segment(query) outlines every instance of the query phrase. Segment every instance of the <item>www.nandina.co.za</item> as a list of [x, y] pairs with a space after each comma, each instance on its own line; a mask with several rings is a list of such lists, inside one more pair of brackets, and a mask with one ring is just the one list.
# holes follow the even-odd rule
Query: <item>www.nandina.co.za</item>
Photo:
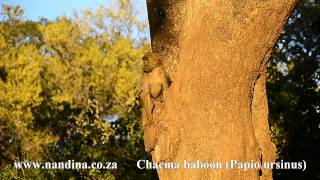
[[117, 163], [115, 162], [104, 162], [106, 163], [98, 162], [94, 162], [90, 163], [84, 162], [79, 162], [72, 160], [67, 160], [69, 161], [61, 162], [14, 162], [14, 167], [18, 169], [110, 169], [112, 170], [117, 169]]

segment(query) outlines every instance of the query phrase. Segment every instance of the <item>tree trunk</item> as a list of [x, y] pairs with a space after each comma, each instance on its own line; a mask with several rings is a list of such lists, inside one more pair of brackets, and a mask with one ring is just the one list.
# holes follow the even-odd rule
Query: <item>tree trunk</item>
[[[164, 68], [172, 80], [172, 84], [165, 93], [165, 102], [156, 102], [153, 114], [153, 120], [156, 127], [161, 127], [155, 136], [158, 140], [157, 148], [152, 152], [153, 160], [179, 162], [181, 167], [176, 170], [158, 170], [160, 179], [252, 179], [272, 179], [271, 170], [260, 169], [253, 169], [245, 171], [235, 168], [227, 171], [224, 164], [230, 160], [235, 160], [243, 162], [270, 162], [275, 160], [275, 148], [270, 138], [268, 120], [268, 107], [265, 88], [266, 74], [266, 66], [269, 55], [279, 36], [288, 17], [296, 4], [296, 0], [152, 0], [147, 0], [150, 27], [153, 52], [158, 53], [162, 58]], [[224, 166], [220, 169], [184, 169], [184, 161], [221, 162]]]

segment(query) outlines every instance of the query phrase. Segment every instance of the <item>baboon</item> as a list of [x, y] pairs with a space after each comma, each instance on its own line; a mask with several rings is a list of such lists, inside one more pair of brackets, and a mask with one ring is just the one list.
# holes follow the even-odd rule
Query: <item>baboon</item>
[[154, 101], [156, 100], [162, 102], [165, 98], [165, 90], [167, 90], [170, 84], [170, 81], [162, 65], [160, 57], [156, 54], [152, 52], [149, 52], [144, 55], [143, 60], [144, 61], [143, 68], [143, 74], [141, 88], [141, 97], [143, 109], [142, 110], [143, 115], [142, 116], [143, 126], [147, 126], [145, 125], [152, 123], [152, 114], [154, 107]]
[[144, 55], [143, 60], [144, 61], [143, 68], [143, 74], [141, 88], [141, 94], [140, 94], [143, 107], [142, 110], [142, 123], [144, 131], [144, 136], [145, 148], [147, 152], [151, 152], [153, 159], [157, 162], [164, 161], [168, 160], [174, 156], [177, 150], [180, 141], [179, 134], [180, 133], [170, 129], [163, 120], [162, 123], [158, 122], [153, 122], [152, 115], [153, 110], [155, 105], [154, 101], [159, 101], [161, 102], [165, 100], [165, 92], [171, 84], [170, 80], [162, 65], [161, 61], [160, 56], [155, 53], [149, 52]]

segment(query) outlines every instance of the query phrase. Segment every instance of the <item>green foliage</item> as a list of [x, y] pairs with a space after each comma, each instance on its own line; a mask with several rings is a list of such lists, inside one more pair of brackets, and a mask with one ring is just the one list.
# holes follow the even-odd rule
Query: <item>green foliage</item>
[[[146, 25], [135, 18], [133, 5], [127, 0], [113, 2], [113, 8], [101, 6], [96, 12], [86, 10], [72, 20], [62, 16], [55, 21], [42, 20], [38, 22], [26, 21], [22, 19], [23, 11], [18, 6], [2, 5], [3, 20], [0, 24], [0, 165], [0, 179], [83, 179], [146, 178], [155, 173], [142, 171], [136, 168], [136, 160], [150, 158], [144, 150], [140, 120], [140, 106], [137, 97], [140, 76], [141, 58], [150, 46], [145, 39], [132, 34], [144, 34]], [[117, 161], [119, 170], [115, 171], [105, 170], [40, 170], [32, 169], [21, 171], [11, 167], [14, 161], [42, 161], [59, 162], [73, 159], [82, 162], [100, 162]]]
[[319, 47], [320, 37], [319, 33], [320, 31], [320, 1], [302, 0], [291, 17], [286, 28], [273, 52], [270, 62], [269, 72], [268, 89], [271, 128], [273, 135], [273, 139], [278, 148], [278, 158], [290, 161], [296, 161], [307, 160], [307, 171], [303, 172], [299, 171], [276, 171], [275, 174], [276, 179], [315, 179], [320, 177], [319, 170], [316, 169], [320, 161], [318, 157], [320, 150], [316, 145], [320, 143], [320, 132], [319, 128], [320, 110], [320, 51]]
[[33, 180], [39, 180], [46, 179], [46, 178], [41, 172], [41, 170], [37, 169], [28, 169], [22, 170], [24, 171], [18, 170], [13, 168], [12, 165], [6, 165], [1, 169], [0, 174], [0, 179], [7, 180], [11, 179], [20, 180], [32, 179]]

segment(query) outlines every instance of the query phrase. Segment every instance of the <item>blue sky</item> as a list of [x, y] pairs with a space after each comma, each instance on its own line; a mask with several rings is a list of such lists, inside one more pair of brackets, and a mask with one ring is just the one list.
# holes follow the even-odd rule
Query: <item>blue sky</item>
[[[54, 20], [57, 16], [64, 15], [71, 17], [74, 10], [81, 11], [79, 10], [87, 8], [96, 9], [98, 6], [103, 5], [107, 6], [110, 0], [0, 0], [0, 4], [11, 4], [20, 5], [25, 11], [25, 19], [38, 20], [40, 16], [46, 18], [50, 20]], [[139, 15], [144, 18], [147, 17], [146, 13], [147, 13], [145, 5], [145, 0], [135, 0], [136, 4], [140, 11]]]

